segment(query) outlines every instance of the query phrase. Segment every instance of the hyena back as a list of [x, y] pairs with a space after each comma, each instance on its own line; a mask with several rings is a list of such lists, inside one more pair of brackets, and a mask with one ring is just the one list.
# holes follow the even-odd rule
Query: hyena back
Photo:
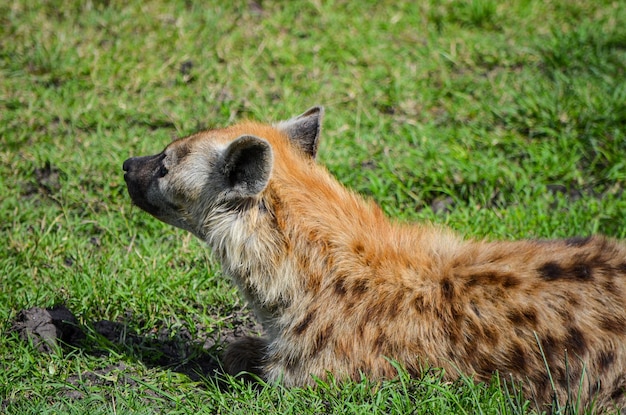
[[390, 361], [400, 362], [410, 374], [418, 376], [424, 367], [440, 367], [450, 380], [462, 373], [484, 382], [495, 373], [521, 381], [527, 397], [542, 405], [571, 396], [581, 399], [582, 408], [594, 401], [597, 409], [623, 407], [626, 382], [626, 248], [623, 243], [600, 236], [550, 241], [491, 242], [464, 240], [448, 230], [429, 225], [406, 225], [389, 222], [379, 207], [341, 186], [324, 168], [315, 163], [323, 109], [316, 106], [300, 116], [273, 125], [245, 122], [223, 129], [205, 131], [173, 142], [157, 155], [128, 159], [124, 164], [126, 185], [134, 203], [160, 220], [187, 230], [208, 243], [222, 264], [224, 272], [233, 279], [267, 331], [267, 338], [246, 338], [230, 346], [223, 359], [228, 372], [251, 371], [270, 381], [280, 380], [287, 385], [306, 385], [330, 373], [340, 379], [360, 379], [362, 374], [375, 379], [391, 378], [398, 373]]

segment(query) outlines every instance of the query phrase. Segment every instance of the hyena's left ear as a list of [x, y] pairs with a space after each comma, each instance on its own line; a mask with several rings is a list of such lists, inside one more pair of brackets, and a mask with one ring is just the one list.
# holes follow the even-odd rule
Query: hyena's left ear
[[280, 122], [275, 126], [288, 136], [293, 143], [313, 159], [316, 157], [324, 112], [323, 106], [315, 106], [298, 116], [285, 121]]
[[232, 141], [224, 153], [223, 175], [226, 181], [228, 197], [241, 198], [251, 197], [256, 195], [265, 189], [270, 178], [273, 164], [273, 153], [270, 145], [266, 140], [250, 135], [244, 135]]

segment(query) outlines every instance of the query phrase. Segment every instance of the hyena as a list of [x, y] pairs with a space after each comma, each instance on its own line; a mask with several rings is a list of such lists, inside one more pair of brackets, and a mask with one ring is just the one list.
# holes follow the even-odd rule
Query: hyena
[[377, 205], [343, 187], [315, 160], [320, 136], [323, 107], [315, 107], [294, 118], [271, 125], [248, 121], [225, 128], [205, 131], [172, 142], [159, 154], [125, 160], [123, 167], [129, 194], [136, 205], [160, 220], [191, 232], [210, 246], [221, 263], [223, 272], [232, 278], [264, 327], [266, 338], [249, 337], [232, 344], [222, 356], [228, 373], [252, 372], [271, 382], [279, 381], [288, 386], [314, 384], [315, 378], [360, 379], [362, 375], [375, 379], [386, 379], [398, 374], [394, 362], [400, 363], [410, 375], [419, 376], [426, 367], [439, 367], [449, 380], [465, 374], [479, 381], [489, 381], [496, 371], [503, 378], [520, 380], [527, 397], [543, 406], [557, 400], [562, 403], [570, 396], [598, 409], [624, 407], [626, 383], [626, 245], [603, 236], [557, 240], [487, 241], [463, 239], [447, 229], [427, 224], [411, 225], [391, 222]]

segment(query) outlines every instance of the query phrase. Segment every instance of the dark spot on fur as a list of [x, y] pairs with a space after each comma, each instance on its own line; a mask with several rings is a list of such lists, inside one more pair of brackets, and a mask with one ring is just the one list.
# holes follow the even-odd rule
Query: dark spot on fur
[[366, 316], [366, 314], [365, 313], [363, 317], [361, 320], [360, 324], [358, 324], [356, 328], [358, 336], [361, 338], [363, 338], [364, 337], [365, 329], [368, 323], [368, 319]]
[[596, 254], [585, 257], [578, 262], [585, 262], [591, 269], [594, 273], [599, 272], [608, 276], [614, 276], [617, 270], [614, 266], [610, 264], [610, 258], [619, 255], [618, 253], [613, 251], [609, 254], [598, 252]]
[[572, 317], [571, 311], [569, 307], [560, 307], [556, 309], [556, 310], [559, 315], [560, 316], [562, 321], [565, 322], [569, 321], [573, 318]]
[[354, 301], [350, 300], [346, 300], [345, 303], [345, 308], [346, 312], [352, 312], [352, 310], [354, 307], [356, 303]]
[[458, 325], [454, 324], [447, 324], [444, 329], [445, 333], [449, 336], [451, 344], [455, 344], [459, 342], [463, 335], [460, 330]]
[[481, 354], [477, 354], [475, 357], [475, 368], [477, 376], [477, 381], [488, 381], [493, 375], [494, 370], [493, 363], [490, 356], [488, 356]]
[[613, 385], [613, 389], [609, 397], [613, 400], [617, 400], [623, 397], [626, 390], [626, 382], [624, 378], [624, 375], [620, 375], [615, 381]]
[[476, 370], [476, 376], [475, 380], [479, 382], [488, 383], [493, 376], [495, 370], [490, 366], [486, 363], [482, 365]]
[[488, 343], [493, 346], [497, 345], [499, 338], [498, 331], [495, 327], [491, 326], [484, 326], [483, 329], [485, 337]]
[[444, 278], [441, 282], [441, 288], [443, 296], [446, 300], [451, 301], [454, 297], [455, 294], [454, 290], [454, 286], [452, 282], [447, 278]]
[[354, 253], [358, 255], [359, 254], [363, 253], [363, 252], [365, 249], [364, 245], [360, 242], [358, 242], [354, 244], [353, 249]]
[[[319, 292], [322, 282], [323, 278], [323, 274], [317, 271], [312, 271], [309, 276], [309, 277], [306, 281], [306, 288], [307, 290], [316, 294]], [[307, 268], [303, 268], [301, 269], [305, 269]]]
[[613, 364], [615, 360], [615, 355], [613, 351], [609, 350], [610, 351], [601, 351], [598, 356], [598, 366], [600, 370], [600, 371], [604, 372], [608, 370]]
[[315, 339], [315, 347], [314, 354], [316, 354], [324, 348], [328, 342], [328, 341], [332, 335], [333, 331], [333, 325], [327, 325], [326, 327], [318, 332]]
[[299, 335], [306, 331], [306, 330], [314, 319], [314, 314], [311, 310], [305, 317], [293, 330], [294, 334]]
[[552, 366], [553, 362], [557, 359], [559, 352], [558, 347], [559, 349], [559, 343], [556, 338], [551, 335], [548, 335], [543, 338], [540, 338], [540, 344], [547, 362], [550, 367], [550, 370], [555, 370]]
[[492, 284], [496, 284], [498, 281], [498, 274], [491, 272], [486, 272], [479, 274], [474, 274], [470, 275], [466, 283], [467, 286], [473, 286], [478, 284], [483, 285]]
[[544, 280], [551, 281], [558, 279], [563, 278], [564, 273], [562, 267], [558, 264], [554, 262], [548, 262], [543, 265], [537, 269], [540, 275]]
[[526, 359], [526, 355], [521, 345], [517, 344], [513, 346], [513, 347], [508, 357], [509, 362], [508, 369], [516, 373], [522, 373], [526, 370], [527, 364]]
[[451, 304], [450, 313], [451, 316], [453, 321], [454, 321], [458, 324], [459, 323], [465, 318], [465, 314], [458, 304]]
[[587, 281], [591, 279], [592, 279], [592, 272], [590, 268], [587, 264], [581, 263], [575, 263], [571, 268], [571, 272], [575, 278], [580, 280]]
[[599, 319], [599, 324], [602, 329], [610, 333], [623, 334], [626, 332], [626, 323], [622, 317], [612, 316], [601, 316]]
[[389, 294], [381, 296], [378, 301], [371, 303], [368, 309], [369, 313], [366, 314], [369, 320], [380, 320], [386, 317], [393, 319], [396, 317], [401, 310], [400, 304], [403, 300], [404, 296], [403, 292], [398, 292], [397, 295], [393, 296]]
[[623, 397], [625, 389], [624, 386], [620, 386], [616, 388], [615, 388], [611, 394], [610, 396], [611, 400], [617, 400]]
[[588, 236], [589, 237], [584, 237], [576, 236], [578, 237], [574, 237], [566, 239], [565, 240], [565, 244], [568, 246], [576, 247], [580, 247], [584, 246], [589, 243], [592, 239], [592, 237]]
[[548, 262], [541, 266], [537, 270], [542, 278], [547, 281], [554, 281], [560, 279], [565, 279], [583, 281], [589, 281], [593, 279], [592, 271], [592, 267], [589, 263], [583, 262], [577, 262], [568, 267], [564, 267], [554, 262]]
[[383, 332], [379, 333], [374, 342], [374, 347], [375, 353], [380, 354], [384, 354], [384, 352], [386, 348], [385, 346], [388, 341], [387, 337]]
[[340, 278], [338, 279], [337, 279], [334, 285], [334, 290], [337, 295], [341, 296], [345, 296], [347, 292], [345, 285], [345, 281], [344, 278]]
[[368, 291], [369, 287], [368, 281], [365, 279], [357, 279], [354, 283], [352, 287], [353, 292], [356, 296], [360, 296], [364, 294]]
[[507, 317], [511, 323], [517, 326], [525, 326], [536, 327], [537, 321], [537, 316], [535, 310], [530, 308], [523, 310], [513, 310], [508, 313]]
[[581, 356], [586, 352], [587, 347], [585, 338], [581, 330], [575, 327], [570, 327], [566, 338], [565, 343], [569, 351]]
[[534, 327], [537, 325], [537, 317], [536, 310], [529, 308], [522, 311], [524, 317], [529, 324]]
[[520, 284], [520, 280], [512, 274], [508, 273], [486, 272], [479, 274], [472, 274], [468, 276], [464, 286], [469, 287], [467, 288], [477, 285], [502, 285], [503, 288], [514, 288]]
[[387, 338], [385, 355], [386, 357], [395, 358], [396, 355], [397, 356], [398, 351], [401, 351], [405, 349], [397, 342], [393, 340], [393, 337]]
[[524, 318], [522, 313], [518, 310], [512, 310], [507, 313], [507, 317], [512, 324], [517, 325], [522, 325], [524, 321]]
[[477, 275], [471, 274], [473, 275], [469, 275], [465, 282], [465, 286], [466, 288], [470, 288], [478, 284], [479, 282], [479, 276]]
[[424, 313], [426, 306], [425, 308], [425, 303], [424, 299], [422, 295], [418, 295], [414, 298], [413, 303], [413, 305], [417, 312], [421, 314], [422, 313]]
[[516, 287], [520, 284], [520, 280], [514, 276], [507, 274], [503, 276], [503, 282], [502, 284], [504, 288], [512, 288]]
[[537, 386], [535, 389], [539, 395], [535, 397], [540, 401], [544, 401], [546, 396], [550, 393], [550, 379], [547, 371], [543, 368], [534, 372], [529, 378], [533, 384]]
[[624, 262], [622, 263], [617, 265], [616, 269], [621, 273], [621, 274], [626, 275], [626, 262]]
[[401, 303], [403, 302], [404, 298], [404, 292], [400, 291], [398, 291], [394, 297], [392, 299], [389, 305], [388, 311], [388, 315], [390, 319], [394, 319], [397, 316], [401, 309]]

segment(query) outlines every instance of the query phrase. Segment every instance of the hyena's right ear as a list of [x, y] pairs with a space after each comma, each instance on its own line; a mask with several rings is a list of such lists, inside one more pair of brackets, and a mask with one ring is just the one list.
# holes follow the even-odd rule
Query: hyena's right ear
[[280, 122], [275, 126], [288, 136], [292, 142], [306, 154], [315, 159], [317, 153], [322, 124], [322, 120], [324, 113], [324, 108], [321, 106], [315, 106], [300, 115], [285, 121]]
[[231, 142], [224, 153], [224, 162], [222, 171], [226, 181], [228, 196], [234, 198], [245, 198], [254, 196], [264, 190], [270, 178], [273, 164], [273, 153], [270, 144], [265, 140], [254, 136], [244, 135]]

